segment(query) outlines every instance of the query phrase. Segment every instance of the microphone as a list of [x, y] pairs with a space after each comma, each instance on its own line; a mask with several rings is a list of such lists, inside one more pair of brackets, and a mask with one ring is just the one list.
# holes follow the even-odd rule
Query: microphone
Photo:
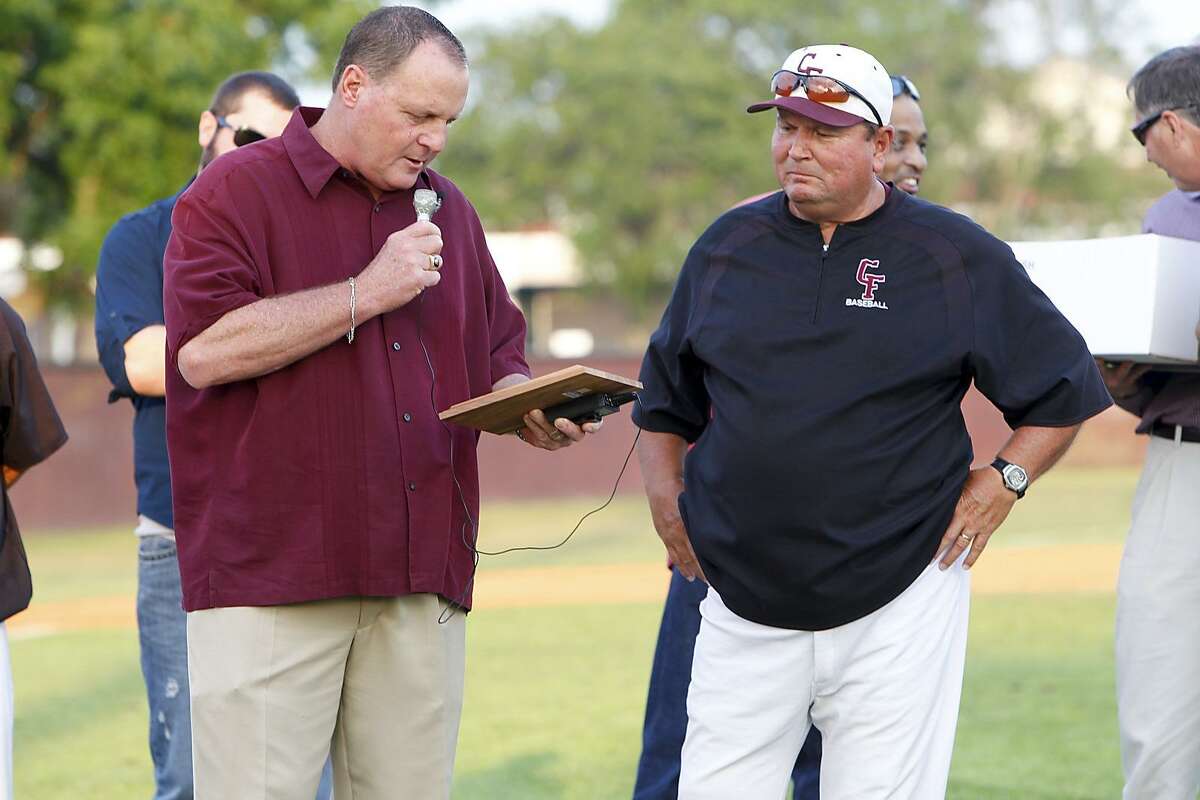
[[417, 216], [417, 221], [429, 222], [436, 211], [440, 208], [442, 201], [435, 191], [430, 189], [416, 189], [413, 198], [413, 203]]

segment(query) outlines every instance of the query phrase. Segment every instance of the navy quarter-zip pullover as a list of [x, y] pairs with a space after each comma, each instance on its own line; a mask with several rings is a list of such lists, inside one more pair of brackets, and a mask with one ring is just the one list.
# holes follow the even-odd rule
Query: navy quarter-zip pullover
[[820, 631], [864, 617], [899, 595], [933, 559], [969, 472], [973, 452], [959, 405], [971, 381], [1002, 411], [1009, 425], [1058, 427], [1078, 424], [1111, 404], [1108, 393], [1081, 336], [1030, 281], [1008, 246], [962, 215], [890, 188], [883, 206], [864, 219], [839, 225], [826, 249], [818, 225], [794, 217], [782, 192], [723, 214], [691, 249], [659, 327], [651, 338], [640, 374], [645, 387], [632, 414], [642, 429], [676, 434], [695, 444], [685, 460], [685, 489], [679, 502], [684, 524], [704, 572], [726, 605], [744, 619], [776, 627]]

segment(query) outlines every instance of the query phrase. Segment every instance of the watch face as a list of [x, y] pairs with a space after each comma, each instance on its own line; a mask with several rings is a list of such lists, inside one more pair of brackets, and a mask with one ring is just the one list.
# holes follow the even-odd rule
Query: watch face
[[1026, 471], [1021, 467], [1015, 464], [1011, 464], [1005, 468], [1003, 473], [1006, 485], [1011, 489], [1018, 492], [1024, 490], [1028, 484], [1028, 477]]

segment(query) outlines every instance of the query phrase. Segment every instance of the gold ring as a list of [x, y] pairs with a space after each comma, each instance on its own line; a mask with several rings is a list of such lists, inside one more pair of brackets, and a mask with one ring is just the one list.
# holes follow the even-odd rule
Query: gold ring
[[964, 543], [969, 544], [972, 542], [974, 537], [969, 535], [965, 533], [961, 533], [956, 537], [964, 541]]
[[443, 260], [441, 256], [437, 254], [431, 254], [429, 257], [431, 270], [435, 271], [440, 270], [443, 263]]
[[551, 439], [555, 441], [560, 441], [564, 438], [564, 434], [560, 431], [555, 430], [551, 435]]

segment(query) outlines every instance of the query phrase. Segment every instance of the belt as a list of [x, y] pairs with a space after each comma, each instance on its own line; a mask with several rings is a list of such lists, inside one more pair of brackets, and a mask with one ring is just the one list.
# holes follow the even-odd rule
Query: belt
[[[1174, 440], [1176, 437], [1177, 426], [1163, 423], [1155, 423], [1150, 430], [1151, 435], [1167, 439]], [[1200, 443], [1200, 428], [1188, 427], [1184, 426], [1182, 429], [1181, 441], [1192, 443]]]

